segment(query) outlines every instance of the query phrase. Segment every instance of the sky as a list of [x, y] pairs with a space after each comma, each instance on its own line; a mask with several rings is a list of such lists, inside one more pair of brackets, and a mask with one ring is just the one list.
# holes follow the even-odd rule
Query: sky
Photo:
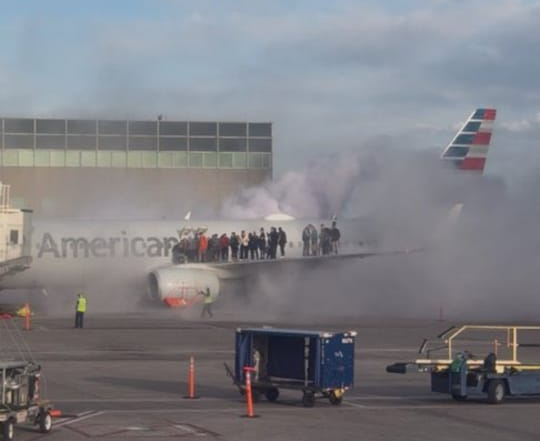
[[442, 150], [462, 121], [477, 107], [496, 107], [499, 113], [486, 173], [499, 176], [513, 183], [538, 166], [537, 141], [540, 130], [540, 57], [536, 56], [540, 41], [540, 3], [526, 0], [336, 1], [305, 0], [297, 1], [126, 0], [79, 2], [65, 0], [1, 2], [0, 9], [0, 113], [4, 116], [33, 117], [154, 118], [161, 114], [168, 120], [271, 121], [274, 127], [274, 177], [308, 165], [322, 156], [384, 144], [402, 150]]

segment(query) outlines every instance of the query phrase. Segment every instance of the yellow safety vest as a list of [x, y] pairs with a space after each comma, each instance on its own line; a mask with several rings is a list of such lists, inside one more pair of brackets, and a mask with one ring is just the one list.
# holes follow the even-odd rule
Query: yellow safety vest
[[26, 317], [27, 315], [31, 315], [31, 311], [29, 307], [28, 308], [26, 304], [16, 311], [16, 315], [20, 317]]
[[203, 295], [204, 297], [204, 304], [209, 304], [213, 303], [213, 298], [209, 290], [207, 291], [205, 291]]
[[77, 303], [77, 309], [76, 307], [77, 312], [86, 312], [86, 298], [83, 296], [82, 296], [78, 298]]

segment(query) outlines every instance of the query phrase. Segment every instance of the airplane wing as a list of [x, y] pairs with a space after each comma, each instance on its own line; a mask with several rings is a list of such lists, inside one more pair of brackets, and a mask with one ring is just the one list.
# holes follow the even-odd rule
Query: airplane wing
[[243, 279], [260, 274], [273, 269], [286, 270], [305, 268], [312, 268], [322, 265], [327, 265], [347, 260], [381, 256], [408, 254], [420, 251], [422, 249], [406, 249], [404, 250], [378, 251], [362, 251], [354, 253], [338, 254], [319, 256], [287, 257], [263, 260], [244, 260], [236, 262], [227, 262], [171, 264], [152, 270], [148, 276], [148, 290], [150, 297], [163, 302], [170, 307], [188, 307], [201, 300], [201, 293], [210, 290], [211, 296], [215, 299], [219, 294], [221, 281]]
[[421, 251], [421, 248], [409, 249], [381, 251], [364, 251], [341, 254], [336, 254], [317, 256], [285, 257], [275, 259], [257, 260], [242, 260], [234, 262], [230, 262], [207, 264], [211, 267], [216, 270], [222, 279], [226, 279], [243, 278], [257, 273], [263, 271], [268, 268], [274, 268], [286, 266], [302, 266], [308, 268], [313, 268], [331, 262], [335, 262], [354, 259], [360, 259], [378, 256], [385, 256], [409, 254]]

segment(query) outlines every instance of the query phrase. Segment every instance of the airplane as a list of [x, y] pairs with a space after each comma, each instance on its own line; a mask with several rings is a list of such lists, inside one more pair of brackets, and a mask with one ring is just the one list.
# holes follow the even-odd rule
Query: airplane
[[453, 162], [457, 168], [464, 170], [472, 170], [480, 172], [484, 171], [485, 165], [490, 144], [493, 126], [496, 116], [496, 109], [488, 108], [481, 108], [475, 110], [469, 117], [453, 139], [444, 150], [440, 159]]
[[[209, 288], [214, 299], [219, 296], [223, 281], [242, 279], [266, 270], [270, 267], [302, 265], [313, 266], [324, 262], [410, 252], [415, 250], [379, 250], [373, 247], [374, 239], [369, 237], [369, 225], [359, 219], [339, 220], [337, 224], [341, 233], [339, 254], [304, 256], [302, 233], [307, 226], [319, 230], [322, 223], [329, 228], [333, 220], [323, 219], [296, 219], [280, 214], [257, 220], [196, 221], [189, 214], [181, 221], [138, 221], [34, 220], [31, 237], [32, 247], [32, 264], [25, 271], [0, 277], [1, 289], [10, 288], [48, 287], [60, 284], [77, 287], [88, 286], [92, 281], [111, 278], [136, 280], [137, 285], [146, 285], [149, 296], [171, 307], [186, 307], [202, 300], [201, 292]], [[172, 263], [173, 256], [182, 238], [203, 230], [207, 236], [245, 232], [269, 232], [272, 227], [281, 227], [287, 234], [285, 257], [274, 259], [196, 262], [183, 258]], [[463, 170], [483, 171], [491, 138], [492, 127], [497, 110], [481, 108], [474, 111], [440, 157], [452, 162]]]

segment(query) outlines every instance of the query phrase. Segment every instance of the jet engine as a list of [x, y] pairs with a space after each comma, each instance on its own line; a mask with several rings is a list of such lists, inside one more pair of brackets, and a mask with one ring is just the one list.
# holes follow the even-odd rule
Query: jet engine
[[171, 307], [187, 307], [197, 302], [201, 302], [204, 297], [200, 294], [208, 289], [214, 301], [219, 294], [219, 290], [220, 286], [218, 277], [215, 273], [207, 269], [203, 269], [179, 267], [165, 267], [153, 270], [148, 276], [148, 291], [150, 296], [154, 299], [162, 301]]

